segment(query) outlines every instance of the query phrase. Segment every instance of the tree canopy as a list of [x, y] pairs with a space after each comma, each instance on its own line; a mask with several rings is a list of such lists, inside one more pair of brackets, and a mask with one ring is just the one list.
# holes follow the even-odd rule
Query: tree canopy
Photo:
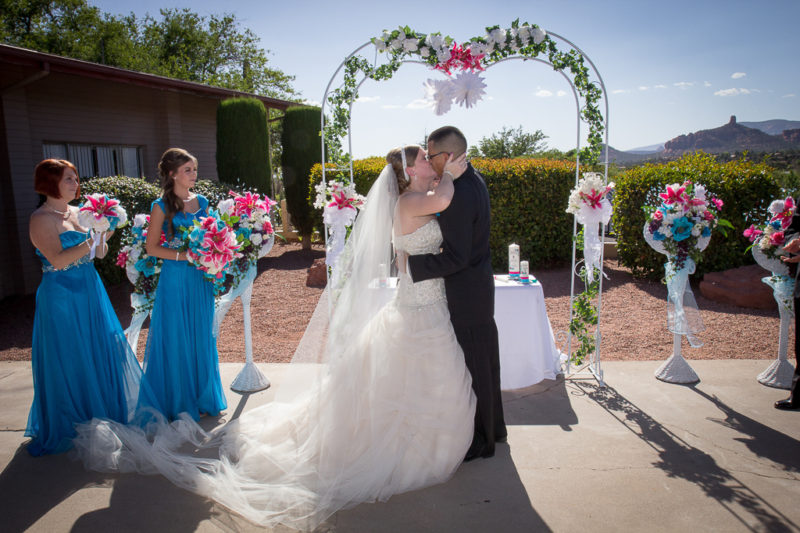
[[188, 9], [161, 9], [158, 18], [148, 14], [138, 19], [134, 13], [123, 16], [104, 13], [84, 0], [0, 0], [0, 42], [45, 52], [103, 64], [274, 97], [290, 99], [298, 95], [291, 85], [294, 77], [268, 65], [268, 51], [259, 47], [259, 39], [250, 29], [242, 28], [234, 14], [202, 16]]
[[547, 149], [544, 141], [547, 137], [540, 129], [532, 133], [526, 133], [520, 125], [517, 129], [503, 127], [500, 132], [494, 134], [489, 137], [483, 137], [476, 146], [472, 146], [468, 153], [469, 157], [482, 157], [494, 159], [530, 157], [534, 157], [536, 153]]

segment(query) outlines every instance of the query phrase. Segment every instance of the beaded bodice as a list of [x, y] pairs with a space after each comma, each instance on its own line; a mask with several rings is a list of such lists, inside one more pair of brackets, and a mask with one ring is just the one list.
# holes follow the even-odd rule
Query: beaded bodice
[[[53, 267], [40, 251], [36, 248], [35, 252], [42, 263], [42, 269], [44, 273], [69, 270], [92, 262], [88, 254], [81, 257], [79, 259], [60, 269]], [[63, 249], [67, 249], [84, 243], [88, 237], [87, 233], [75, 230], [68, 230], [58, 235]]]
[[[399, 272], [397, 301], [399, 305], [413, 307], [429, 305], [446, 299], [443, 278], [437, 278], [421, 281], [414, 283], [407, 273]], [[442, 234], [438, 223], [435, 218], [408, 235], [397, 235], [393, 238], [396, 251], [403, 251], [410, 255], [434, 253], [439, 253], [442, 241]]]

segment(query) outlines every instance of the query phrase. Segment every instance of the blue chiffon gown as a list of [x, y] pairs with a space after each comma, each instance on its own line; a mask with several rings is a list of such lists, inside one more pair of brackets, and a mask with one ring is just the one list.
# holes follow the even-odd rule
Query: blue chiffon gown
[[[214, 301], [213, 284], [190, 262], [165, 259], [162, 265], [151, 318], [144, 362], [144, 382], [154, 393], [164, 415], [169, 419], [176, 419], [179, 413], [186, 412], [197, 421], [202, 413], [215, 416], [227, 407], [220, 377], [216, 340], [213, 335]], [[181, 244], [179, 227], [190, 227], [195, 219], [207, 215], [208, 199], [198, 194], [200, 209], [195, 213], [177, 212], [172, 220], [173, 238], [166, 246], [177, 249]], [[152, 203], [166, 212], [162, 198]], [[145, 398], [138, 405], [148, 407]], [[167, 234], [165, 221], [163, 231]]]
[[[109, 419], [126, 424], [133, 419], [142, 376], [141, 369], [125, 337], [121, 326], [100, 279], [88, 255], [60, 270], [56, 269], [36, 250], [43, 264], [42, 281], [37, 291], [32, 343], [32, 366], [34, 398], [29, 414], [25, 436], [32, 438], [26, 449], [34, 456], [63, 452], [71, 448], [75, 436], [74, 425], [94, 418]], [[81, 245], [87, 238], [87, 233], [72, 230], [59, 234], [63, 249]]]

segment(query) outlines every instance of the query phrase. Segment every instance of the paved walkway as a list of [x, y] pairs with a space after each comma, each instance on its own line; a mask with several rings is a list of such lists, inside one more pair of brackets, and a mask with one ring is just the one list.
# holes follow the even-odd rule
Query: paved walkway
[[[668, 385], [652, 378], [658, 362], [611, 362], [604, 365], [607, 388], [601, 389], [590, 379], [547, 381], [526, 389], [503, 394], [509, 431], [508, 445], [500, 445], [496, 457], [464, 464], [447, 484], [397, 496], [384, 504], [365, 504], [337, 514], [321, 530], [345, 533], [590, 531], [595, 532], [640, 531], [800, 531], [800, 412], [780, 412], [771, 407], [774, 400], [785, 397], [787, 392], [761, 386], [754, 377], [768, 365], [767, 361], [691, 361], [702, 381], [695, 386]], [[23, 433], [32, 392], [29, 362], [0, 364], [0, 530], [46, 532], [110, 531], [115, 532], [262, 531], [219, 505], [177, 488], [159, 476], [105, 475], [88, 472], [64, 455], [32, 459], [25, 450]], [[273, 389], [246, 397], [228, 391], [230, 416], [272, 399]], [[277, 386], [287, 365], [261, 365], [262, 369]], [[241, 365], [223, 364], [223, 382], [230, 383]]]

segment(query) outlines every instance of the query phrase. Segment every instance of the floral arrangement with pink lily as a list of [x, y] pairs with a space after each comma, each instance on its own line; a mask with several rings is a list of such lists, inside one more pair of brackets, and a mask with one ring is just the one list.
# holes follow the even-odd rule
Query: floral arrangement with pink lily
[[268, 253], [272, 246], [275, 232], [271, 220], [272, 209], [277, 203], [266, 196], [248, 191], [241, 193], [229, 191], [230, 198], [220, 201], [218, 205], [218, 211], [223, 221], [235, 231], [237, 241], [241, 246], [239, 250], [241, 257], [230, 265], [229, 271], [234, 277], [233, 284], [236, 285], [241, 278], [259, 259]]
[[790, 238], [788, 230], [797, 207], [792, 197], [774, 200], [769, 207], [770, 218], [766, 223], [758, 226], [752, 225], [742, 233], [752, 243], [748, 250], [753, 249], [754, 257], [760, 252], [770, 260], [780, 261], [780, 257], [786, 255], [783, 248]]
[[330, 228], [331, 233], [326, 252], [326, 265], [333, 267], [344, 247], [348, 229], [353, 223], [360, 208], [365, 204], [365, 198], [355, 191], [355, 185], [351, 183], [346, 185], [337, 181], [330, 181], [326, 183], [319, 183], [316, 187], [316, 196], [314, 207], [323, 209], [323, 220]]
[[94, 258], [96, 254], [96, 248], [105, 238], [106, 232], [115, 230], [124, 226], [127, 222], [127, 213], [119, 201], [101, 193], [85, 195], [86, 201], [79, 207], [78, 220], [81, 226], [88, 228], [92, 237], [92, 242], [90, 258]]
[[195, 221], [193, 226], [182, 229], [188, 260], [204, 273], [206, 278], [214, 284], [216, 295], [225, 291], [225, 273], [231, 262], [243, 256], [239, 251], [242, 246], [238, 240], [235, 232], [223, 219], [217, 210], [211, 210], [207, 216]]
[[[132, 305], [137, 312], [145, 312], [152, 309], [155, 297], [155, 293], [162, 264], [162, 259], [150, 256], [146, 253], [145, 244], [148, 231], [150, 217], [146, 214], [137, 214], [130, 229], [122, 238], [122, 246], [117, 258], [116, 265], [124, 269], [129, 280], [134, 288], [131, 297]], [[162, 232], [161, 237], [161, 245], [167, 240]]]
[[657, 251], [667, 254], [677, 270], [682, 269], [688, 257], [696, 263], [700, 260], [702, 252], [708, 244], [713, 230], [717, 228], [725, 234], [726, 228], [733, 229], [729, 221], [718, 217], [723, 205], [723, 201], [707, 191], [704, 186], [687, 180], [682, 184], [672, 184], [667, 186], [664, 193], [658, 194], [662, 201], [659, 206], [647, 206], [643, 207], [650, 217], [644, 228], [645, 238]]
[[600, 268], [601, 245], [598, 233], [599, 224], [608, 224], [613, 211], [609, 196], [615, 185], [613, 181], [605, 185], [603, 174], [590, 172], [584, 174], [570, 194], [568, 205], [566, 212], [575, 216], [578, 222], [583, 225], [583, 248], [586, 271], [586, 282], [591, 283], [594, 279], [594, 271]]

